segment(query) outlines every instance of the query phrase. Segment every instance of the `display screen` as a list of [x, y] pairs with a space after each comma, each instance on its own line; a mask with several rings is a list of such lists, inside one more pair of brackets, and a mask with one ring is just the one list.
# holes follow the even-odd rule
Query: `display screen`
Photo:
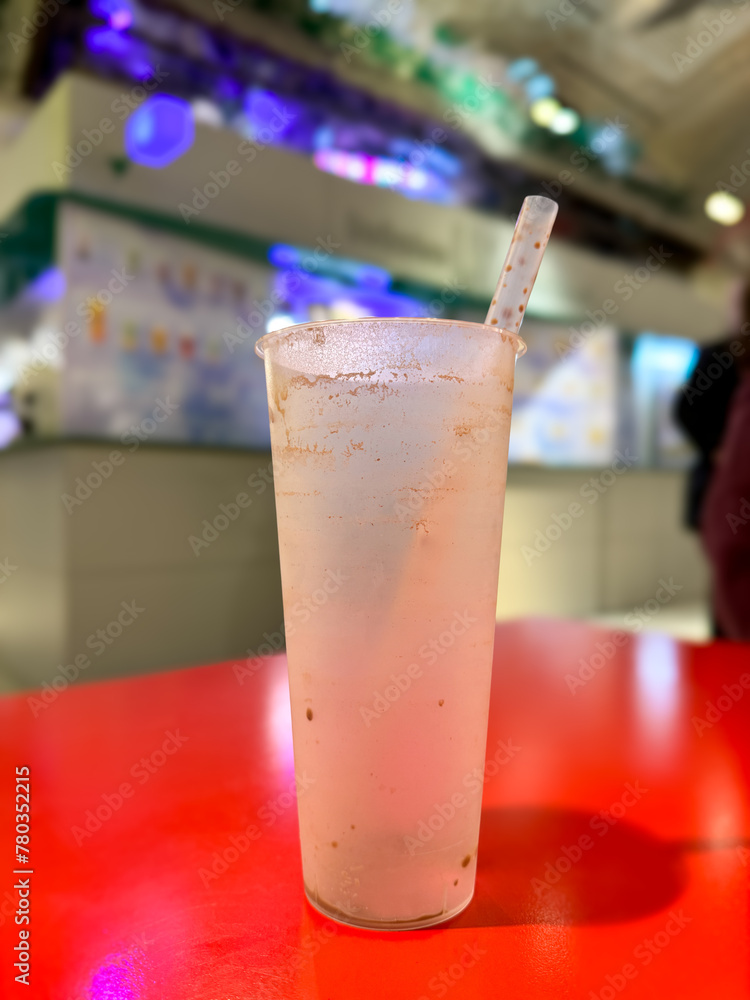
[[691, 447], [675, 421], [673, 414], [675, 401], [698, 359], [699, 351], [695, 343], [686, 339], [645, 332], [635, 338], [630, 364], [634, 418], [635, 446], [643, 464], [660, 467], [682, 467], [690, 461], [692, 454]]
[[[264, 370], [253, 345], [265, 332], [299, 323], [371, 316], [428, 316], [433, 301], [396, 290], [391, 273], [382, 268], [329, 255], [321, 261], [312, 251], [284, 244], [272, 244], [265, 259], [248, 260], [130, 221], [77, 205], [60, 206], [57, 266], [27, 292], [44, 305], [44, 321], [26, 339], [24, 370], [34, 369], [34, 384], [15, 396], [16, 418], [37, 432], [120, 439], [128, 435], [165, 441], [268, 448], [269, 436]], [[600, 327], [585, 335], [564, 324], [529, 319], [522, 330], [528, 349], [517, 365], [509, 456], [510, 463], [558, 467], [599, 467], [611, 464], [619, 447], [632, 447], [638, 466], [679, 467], [689, 462], [690, 448], [673, 419], [674, 400], [697, 357], [697, 346], [688, 340], [647, 332], [631, 337], [612, 327]], [[0, 359], [1, 371], [18, 369], [15, 341], [6, 343]], [[0, 428], [0, 446], [18, 434], [20, 422]], [[454, 306], [459, 318], [482, 321], [466, 303]], [[13, 378], [6, 378], [0, 389], [11, 390]]]
[[509, 456], [510, 462], [557, 466], [597, 466], [611, 464], [616, 448], [618, 417], [617, 368], [618, 362], [618, 338], [614, 328], [601, 328], [585, 338], [571, 339], [571, 330], [566, 326], [528, 321], [524, 324], [522, 335], [527, 345], [527, 352], [516, 365], [513, 411]]

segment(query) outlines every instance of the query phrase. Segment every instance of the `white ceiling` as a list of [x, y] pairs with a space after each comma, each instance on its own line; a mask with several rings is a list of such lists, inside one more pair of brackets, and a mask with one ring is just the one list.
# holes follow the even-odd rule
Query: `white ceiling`
[[[750, 175], [750, 116], [746, 94], [750, 91], [750, 0], [522, 0], [401, 0], [425, 27], [446, 23], [468, 39], [472, 47], [509, 59], [532, 55], [556, 80], [561, 100], [588, 116], [620, 120], [644, 150], [636, 172], [642, 179], [688, 192], [691, 208], [682, 217], [671, 214], [650, 199], [625, 188], [616, 178], [599, 178], [591, 171], [575, 176], [576, 191], [662, 231], [710, 250], [722, 247], [750, 266], [750, 219], [729, 231], [710, 222], [703, 213], [702, 202], [720, 181], [729, 181], [733, 166], [746, 162]], [[276, 22], [239, 7], [233, 14], [232, 29], [289, 51], [290, 55], [317, 62], [332, 60], [284, 22]], [[433, 95], [366, 65], [333, 57], [333, 68], [351, 81], [431, 113], [437, 113]], [[486, 145], [500, 156], [519, 161], [540, 175], [552, 177], [569, 164], [536, 154], [500, 135], [487, 135]], [[0, 93], [16, 90], [28, 48], [13, 57], [8, 47], [0, 62]], [[8, 0], [1, 19], [5, 32], [36, 8], [36, 0]], [[11, 137], [24, 110], [17, 102], [5, 103], [0, 137]], [[175, 0], [177, 5], [211, 19], [214, 11], [204, 0]], [[687, 52], [690, 37], [696, 40], [690, 62], [674, 58]], [[711, 22], [718, 36], [709, 41], [705, 21]], [[750, 180], [737, 193], [750, 201]], [[384, 0], [373, 0], [368, 5], [375, 11], [382, 9]]]
[[[688, 226], [704, 246], [720, 234], [702, 215], [702, 202], [720, 181], [729, 181], [732, 166], [750, 159], [750, 113], [747, 96], [750, 86], [750, 0], [723, 0], [714, 4], [691, 0], [540, 0], [419, 0], [421, 14], [451, 27], [485, 50], [511, 59], [531, 55], [555, 78], [561, 100], [588, 116], [619, 118], [627, 124], [629, 135], [643, 145], [643, 156], [638, 171], [642, 177], [690, 191], [693, 209]], [[750, 184], [738, 193], [750, 200]]]

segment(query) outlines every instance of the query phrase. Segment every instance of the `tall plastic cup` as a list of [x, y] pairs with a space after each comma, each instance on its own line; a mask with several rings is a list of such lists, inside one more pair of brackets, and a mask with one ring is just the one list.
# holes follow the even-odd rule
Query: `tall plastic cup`
[[306, 324], [268, 334], [256, 345], [266, 367], [296, 768], [305, 789], [298, 799], [304, 885], [310, 903], [329, 917], [354, 925], [387, 930], [426, 927], [451, 918], [470, 902], [474, 889], [486, 739], [504, 497], [515, 360], [524, 348], [518, 336], [498, 328], [465, 322], [417, 319], [364, 319], [356, 321]]

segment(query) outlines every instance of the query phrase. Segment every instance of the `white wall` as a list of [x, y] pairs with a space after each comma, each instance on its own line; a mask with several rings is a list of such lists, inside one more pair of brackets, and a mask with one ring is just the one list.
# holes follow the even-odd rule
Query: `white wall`
[[[115, 445], [80, 445], [60, 443], [0, 454], [0, 556], [17, 568], [2, 585], [0, 605], [0, 670], [27, 687], [50, 681], [63, 661], [69, 664], [78, 653], [92, 653], [86, 639], [117, 616], [122, 602], [135, 601], [146, 610], [85, 672], [85, 679], [240, 657], [263, 641], [263, 631], [276, 631], [283, 622], [273, 500], [270, 488], [260, 494], [246, 484], [248, 476], [269, 467], [270, 456], [260, 453], [151, 446], [131, 454], [92, 495], [68, 514], [60, 497], [92, 472], [94, 461], [102, 462]], [[580, 490], [603, 470], [570, 471], [511, 467], [507, 491], [498, 612], [500, 618], [534, 615], [579, 616], [633, 608], [654, 597], [663, 577], [681, 587], [678, 600], [695, 600], [707, 594], [706, 570], [695, 537], [681, 528], [682, 474], [628, 469], [593, 505]], [[250, 493], [253, 503], [209, 546], [196, 555], [187, 540], [242, 491]], [[547, 550], [529, 560], [535, 542], [573, 502], [583, 511]]]
[[[603, 470], [557, 470], [510, 467], [507, 489], [497, 617], [504, 619], [527, 615], [578, 616], [631, 609], [654, 597], [662, 578], [681, 588], [673, 600], [700, 600], [708, 594], [708, 571], [697, 536], [683, 527], [684, 473], [627, 469], [602, 495], [585, 486], [592, 477], [599, 479]], [[570, 527], [563, 531], [553, 521], [553, 514], [562, 517], [575, 502], [584, 509], [580, 517], [570, 519]], [[541, 549], [549, 541], [549, 548], [537, 555], [534, 543]]]
[[[71, 664], [77, 654], [88, 654], [93, 661], [82, 676], [87, 680], [239, 657], [263, 642], [262, 631], [278, 629], [283, 620], [272, 486], [260, 493], [246, 482], [248, 477], [270, 467], [270, 455], [240, 451], [146, 446], [133, 453], [114, 442], [88, 445], [63, 444], [41, 445], [0, 455], [0, 555], [17, 568], [2, 586], [0, 597], [0, 669], [26, 688], [51, 681], [61, 663]], [[188, 536], [201, 537], [204, 519], [212, 520], [243, 491], [253, 500], [209, 546], [193, 551]], [[96, 655], [86, 640], [117, 617], [125, 600], [145, 609], [102, 654]], [[86, 480], [114, 449], [126, 457], [81, 505], [62, 502], [63, 493], [75, 497], [79, 479]]]
[[[317, 170], [309, 157], [270, 147], [257, 150], [251, 158], [238, 152], [242, 139], [234, 130], [197, 125], [195, 145], [166, 169], [155, 170], [136, 164], [120, 175], [112, 170], [112, 159], [123, 156], [123, 122], [117, 101], [123, 89], [73, 74], [63, 75], [38, 107], [18, 142], [0, 153], [0, 175], [9, 180], [0, 189], [0, 220], [16, 210], [26, 198], [42, 189], [67, 189], [148, 208], [181, 220], [180, 204], [191, 205], [196, 193], [233, 159], [242, 170], [189, 224], [208, 224], [264, 238], [308, 247], [333, 246], [335, 254], [381, 265], [399, 278], [421, 282], [440, 289], [453, 281], [462, 291], [490, 300], [513, 231], [513, 221], [463, 208], [410, 200], [388, 190], [354, 184]], [[565, 242], [558, 236], [550, 242], [529, 309], [529, 315], [582, 323], [609, 298], [618, 308], [612, 320], [620, 327], [678, 334], [701, 340], [710, 339], [726, 326], [725, 281], [698, 284], [664, 266], [646, 268], [647, 261], [606, 258]], [[54, 163], [64, 161], [67, 145], [77, 146], [84, 138], [84, 130], [107, 117], [115, 127], [73, 170], [61, 173]], [[633, 290], [619, 285], [637, 267], [645, 277]]]

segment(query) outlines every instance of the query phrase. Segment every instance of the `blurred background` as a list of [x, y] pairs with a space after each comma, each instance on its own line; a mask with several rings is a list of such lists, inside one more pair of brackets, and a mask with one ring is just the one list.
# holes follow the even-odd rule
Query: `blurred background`
[[703, 640], [710, 634], [708, 573], [698, 537], [684, 526], [686, 471], [695, 456], [673, 417], [673, 403], [703, 346], [738, 328], [737, 304], [750, 258], [743, 200], [750, 164], [744, 81], [750, 70], [750, 2], [681, 0], [374, 0], [1, 0], [0, 16], [0, 690], [40, 685], [83, 656], [87, 679], [253, 655], [282, 645], [282, 616], [263, 366], [252, 350], [259, 335], [295, 322], [372, 315], [483, 318], [524, 196], [542, 193], [559, 201], [559, 217], [523, 327], [529, 351], [517, 368], [498, 617], [565, 616]]

